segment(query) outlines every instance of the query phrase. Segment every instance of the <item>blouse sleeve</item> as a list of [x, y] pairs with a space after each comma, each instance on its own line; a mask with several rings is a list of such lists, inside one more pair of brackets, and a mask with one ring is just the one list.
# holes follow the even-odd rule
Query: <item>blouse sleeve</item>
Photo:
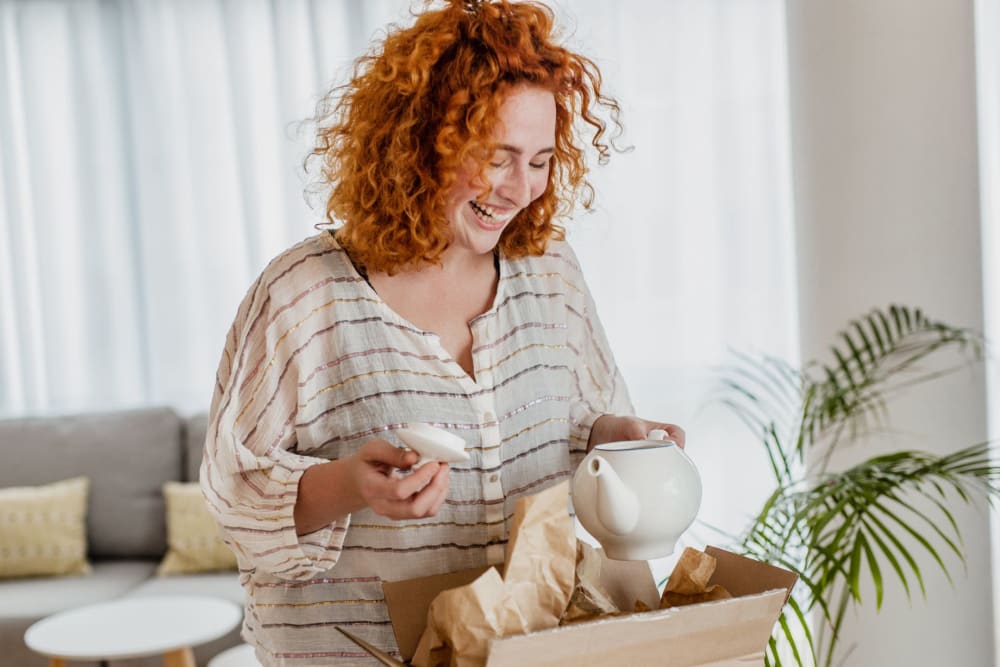
[[241, 570], [258, 569], [284, 579], [305, 579], [336, 565], [349, 521], [348, 517], [301, 537], [297, 535], [293, 515], [300, 477], [308, 468], [327, 460], [295, 454], [298, 373], [294, 361], [296, 347], [302, 343], [295, 337], [295, 327], [277, 316], [265, 283], [262, 278], [249, 291], [228, 334], [217, 377], [200, 476], [203, 494], [227, 541], [236, 554]]
[[570, 309], [569, 336], [573, 365], [574, 388], [570, 408], [570, 448], [574, 468], [585, 454], [592, 426], [599, 417], [606, 414], [631, 415], [634, 411], [624, 379], [616, 363], [597, 312], [596, 306], [579, 266], [578, 261], [567, 244], [560, 252], [565, 254], [570, 261], [571, 268], [568, 282], [575, 287], [576, 296]]

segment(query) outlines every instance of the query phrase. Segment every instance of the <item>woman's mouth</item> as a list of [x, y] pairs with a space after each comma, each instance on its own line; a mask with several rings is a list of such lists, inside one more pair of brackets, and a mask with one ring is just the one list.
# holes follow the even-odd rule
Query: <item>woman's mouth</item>
[[501, 213], [487, 204], [474, 201], [470, 201], [469, 203], [476, 219], [483, 228], [489, 231], [496, 231], [502, 229], [509, 221], [513, 217], [514, 212]]

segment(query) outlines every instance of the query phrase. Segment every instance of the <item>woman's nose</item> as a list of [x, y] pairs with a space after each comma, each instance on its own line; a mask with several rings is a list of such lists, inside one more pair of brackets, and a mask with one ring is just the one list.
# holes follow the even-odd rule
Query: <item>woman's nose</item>
[[526, 170], [519, 167], [510, 169], [506, 172], [501, 183], [496, 185], [498, 194], [507, 199], [512, 203], [521, 208], [527, 207], [531, 200], [531, 182], [528, 174]]

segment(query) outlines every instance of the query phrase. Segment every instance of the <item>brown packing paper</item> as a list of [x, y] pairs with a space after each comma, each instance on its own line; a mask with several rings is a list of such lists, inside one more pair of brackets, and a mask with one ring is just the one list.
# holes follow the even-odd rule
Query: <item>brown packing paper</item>
[[[666, 667], [743, 667], [762, 664], [762, 651], [796, 577], [790, 572], [710, 546], [704, 549], [718, 563], [708, 585], [721, 584], [734, 596], [729, 599], [657, 610], [660, 594], [646, 561], [618, 561], [602, 558], [601, 585], [620, 609], [627, 610], [639, 599], [652, 611], [635, 614], [622, 614], [491, 640], [486, 667], [607, 667], [611, 665], [662, 665]], [[426, 623], [430, 603], [439, 592], [472, 582], [485, 571], [478, 569], [393, 582], [382, 582], [387, 604], [403, 660], [411, 658]], [[382, 656], [378, 659], [391, 667], [408, 667], [404, 661]]]
[[472, 583], [488, 569], [483, 567], [437, 575], [433, 575], [396, 582], [383, 582], [383, 590], [398, 647], [405, 660], [412, 659], [425, 628], [430, 606], [435, 597], [444, 591]]
[[[485, 664], [490, 640], [497, 637], [520, 634], [557, 626], [573, 591], [576, 560], [574, 523], [568, 512], [568, 481], [523, 499], [516, 505], [502, 578], [492, 567], [470, 584], [443, 592], [434, 599], [428, 611], [426, 626], [411, 663], [416, 667], [434, 667], [447, 663], [454, 667], [480, 667]], [[451, 649], [449, 662], [442, 662], [446, 653], [441, 650], [446, 647]]]
[[601, 584], [602, 557], [600, 553], [587, 543], [578, 540], [575, 579], [575, 585], [571, 599], [561, 621], [564, 624], [592, 618], [596, 616], [618, 613], [621, 611]]
[[513, 594], [528, 621], [527, 631], [556, 626], [566, 606], [574, 585], [576, 558], [576, 543], [574, 522], [569, 513], [569, 482], [563, 482], [546, 490], [518, 501], [512, 521], [510, 538], [507, 546], [504, 573], [504, 581], [509, 592]]
[[689, 547], [684, 550], [666, 584], [660, 600], [660, 609], [729, 598], [733, 596], [721, 585], [708, 585], [716, 567], [716, 560], [713, 556]]
[[523, 623], [516, 607], [508, 602], [504, 582], [496, 568], [490, 568], [470, 584], [439, 593], [429, 608], [427, 625], [412, 661], [416, 667], [435, 667], [439, 665], [468, 666], [485, 664], [489, 638], [504, 635], [512, 627], [515, 632], [522, 631]]

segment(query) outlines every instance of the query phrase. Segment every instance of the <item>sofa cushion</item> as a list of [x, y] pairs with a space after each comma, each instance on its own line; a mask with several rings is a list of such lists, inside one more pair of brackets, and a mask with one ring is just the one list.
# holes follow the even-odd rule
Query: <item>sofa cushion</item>
[[154, 574], [156, 562], [139, 560], [95, 561], [90, 575], [6, 580], [0, 583], [0, 624], [12, 619], [37, 620], [54, 613], [75, 607], [114, 599], [137, 587]]
[[0, 578], [31, 576], [83, 574], [90, 570], [86, 557], [86, 515], [88, 480], [84, 476], [50, 484], [24, 487], [11, 487], [0, 489]]
[[167, 508], [168, 551], [157, 572], [161, 576], [200, 572], [236, 570], [237, 562], [233, 553], [223, 541], [214, 517], [210, 514], [197, 482], [166, 482], [163, 490]]
[[238, 604], [242, 607], [245, 601], [244, 590], [239, 581], [239, 575], [235, 572], [228, 572], [191, 574], [166, 577], [154, 577], [142, 583], [128, 592], [126, 596], [151, 596], [180, 594], [185, 595], [206, 595], [226, 599]]
[[208, 423], [208, 417], [206, 412], [188, 417], [184, 422], [185, 477], [185, 481], [198, 481]]
[[109, 413], [59, 417], [34, 417], [0, 421], [0, 451], [11, 453], [0, 468], [0, 487], [45, 484], [75, 476], [84, 476], [90, 479], [90, 499], [88, 509], [88, 544], [91, 557], [162, 557], [166, 549], [165, 508], [161, 488], [166, 481], [182, 479], [183, 469], [180, 419], [171, 409], [149, 408]]

